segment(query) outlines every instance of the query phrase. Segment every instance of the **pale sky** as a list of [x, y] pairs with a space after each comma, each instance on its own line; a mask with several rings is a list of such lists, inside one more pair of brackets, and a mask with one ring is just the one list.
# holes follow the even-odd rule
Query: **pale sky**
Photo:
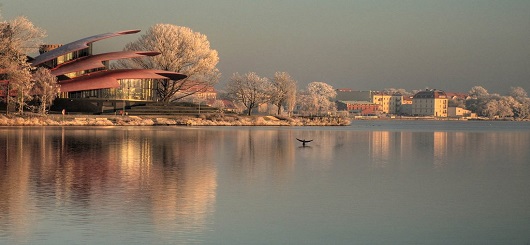
[[[218, 51], [220, 60], [218, 67], [222, 73], [221, 86], [235, 73], [256, 72], [259, 76], [272, 77], [276, 71], [285, 71], [298, 81], [301, 88], [313, 81], [324, 81], [336, 88], [351, 88], [357, 90], [381, 90], [385, 88], [404, 88], [408, 90], [434, 88], [452, 92], [467, 92], [472, 86], [481, 85], [491, 93], [506, 94], [511, 87], [520, 86], [530, 93], [530, 0], [328, 0], [324, 1], [306, 0], [204, 0], [196, 1], [164, 0], [138, 1], [127, 0], [0, 0], [1, 17], [8, 20], [20, 15], [26, 16], [36, 25], [47, 31], [46, 43], [67, 43], [89, 36], [109, 32], [141, 28], [142, 32], [157, 23], [166, 23], [189, 27], [208, 36], [212, 48]], [[137, 39], [141, 34], [134, 34], [94, 43], [95, 53], [121, 50], [127, 42]]]

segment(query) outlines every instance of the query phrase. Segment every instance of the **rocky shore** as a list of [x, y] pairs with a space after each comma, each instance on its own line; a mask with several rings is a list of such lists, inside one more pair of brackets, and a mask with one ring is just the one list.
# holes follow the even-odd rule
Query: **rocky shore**
[[133, 116], [79, 115], [57, 115], [39, 116], [35, 115], [15, 116], [10, 116], [0, 115], [0, 126], [165, 126], [170, 125], [193, 126], [345, 126], [350, 124], [350, 119], [341, 117], [315, 117], [311, 118], [303, 117], [292, 117], [286, 118], [271, 116], [249, 116], [227, 115], [211, 115], [189, 116]]

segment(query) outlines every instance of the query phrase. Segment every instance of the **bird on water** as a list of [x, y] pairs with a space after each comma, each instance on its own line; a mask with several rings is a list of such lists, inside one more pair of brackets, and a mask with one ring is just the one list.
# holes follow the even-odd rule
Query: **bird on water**
[[299, 141], [302, 142], [302, 146], [304, 146], [305, 148], [306, 144], [307, 143], [314, 141], [312, 140], [308, 140], [295, 138]]

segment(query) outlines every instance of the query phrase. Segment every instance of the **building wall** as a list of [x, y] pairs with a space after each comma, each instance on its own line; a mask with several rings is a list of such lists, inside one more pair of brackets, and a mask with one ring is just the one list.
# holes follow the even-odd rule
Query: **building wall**
[[403, 97], [401, 94], [393, 94], [390, 99], [389, 113], [392, 114], [399, 114], [399, 110], [402, 103]]
[[408, 104], [402, 104], [399, 109], [399, 114], [404, 115], [412, 115], [412, 103]]
[[373, 96], [372, 102], [376, 104], [380, 105], [381, 110], [383, 113], [392, 114], [398, 114], [399, 110], [402, 100], [402, 95], [400, 94], [375, 93], [374, 93]]
[[366, 101], [338, 101], [337, 104], [337, 109], [340, 111], [348, 111], [349, 113], [358, 114], [363, 115], [361, 116], [374, 115], [380, 113], [380, 105]]
[[443, 91], [431, 90], [426, 91], [422, 91], [413, 96], [412, 111], [412, 115], [421, 116], [447, 117], [448, 99]]
[[469, 110], [464, 109], [459, 107], [449, 107], [448, 110], [448, 117], [474, 117], [472, 112]]
[[436, 98], [435, 101], [434, 116], [439, 117], [447, 117], [448, 99], [446, 98]]
[[391, 96], [386, 94], [385, 94], [378, 93], [373, 95], [373, 103], [380, 105], [381, 111], [381, 112], [386, 113], [390, 113], [390, 102]]

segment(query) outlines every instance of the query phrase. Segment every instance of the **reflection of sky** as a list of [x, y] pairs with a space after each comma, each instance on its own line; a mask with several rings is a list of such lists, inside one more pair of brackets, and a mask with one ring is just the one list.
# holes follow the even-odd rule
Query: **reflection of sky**
[[[69, 244], [84, 240], [97, 242], [148, 243], [156, 238], [161, 243], [234, 241], [251, 242], [258, 237], [279, 245], [302, 239], [320, 241], [322, 233], [331, 234], [335, 242], [360, 239], [361, 243], [375, 243], [369, 232], [387, 235], [383, 239], [402, 241], [415, 235], [422, 236], [436, 228], [445, 237], [455, 234], [451, 227], [466, 230], [462, 237], [492, 237], [482, 232], [485, 228], [508, 224], [514, 220], [526, 225], [528, 197], [519, 194], [527, 191], [530, 136], [527, 132], [475, 130], [469, 131], [416, 128], [412, 130], [387, 130], [372, 123], [373, 130], [359, 130], [353, 127], [265, 127], [255, 128], [217, 127], [203, 128], [181, 127], [83, 129], [71, 128], [48, 128], [0, 129], [0, 229], [0, 242], [41, 241], [55, 241]], [[296, 137], [315, 140], [302, 148]]]
[[[215, 204], [216, 182], [216, 172], [211, 155], [211, 141], [204, 140], [205, 134], [198, 131], [169, 136], [160, 136], [153, 140], [151, 131], [107, 130], [29, 130], [21, 129], [9, 131], [3, 138], [5, 159], [0, 172], [5, 176], [0, 184], [1, 195], [0, 208], [0, 227], [22, 239], [35, 234], [47, 220], [55, 222], [62, 219], [65, 223], [72, 219], [76, 225], [86, 224], [97, 230], [97, 224], [107, 223], [116, 232], [151, 223], [153, 228], [143, 227], [157, 232], [162, 236], [174, 230], [187, 230], [190, 234], [204, 230]], [[57, 217], [39, 217], [39, 213], [56, 213]], [[170, 144], [176, 138], [186, 141], [186, 144]], [[138, 223], [125, 220], [135, 216]], [[34, 223], [35, 218], [45, 219], [41, 222]], [[56, 224], [56, 229], [62, 229], [60, 224]], [[97, 220], [98, 216], [105, 221]]]

